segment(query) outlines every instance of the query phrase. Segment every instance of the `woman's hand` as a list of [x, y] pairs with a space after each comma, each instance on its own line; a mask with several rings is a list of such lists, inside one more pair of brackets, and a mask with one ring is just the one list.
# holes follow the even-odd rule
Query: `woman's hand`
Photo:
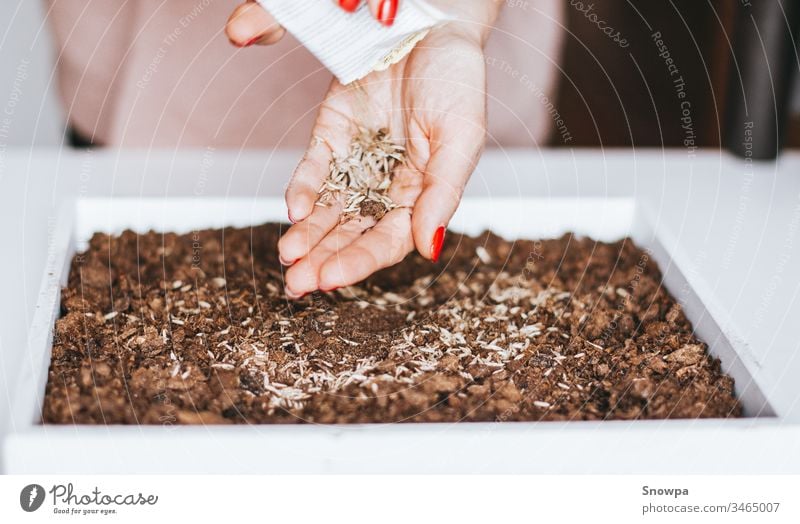
[[[485, 140], [485, 65], [480, 45], [460, 34], [441, 30], [432, 33], [408, 57], [386, 71], [372, 74], [354, 85], [343, 86], [335, 81], [320, 109], [311, 145], [292, 178], [286, 196], [290, 217], [295, 223], [280, 240], [279, 249], [283, 263], [291, 266], [286, 273], [287, 294], [294, 298], [318, 289], [326, 291], [356, 283], [378, 270], [401, 261], [414, 247], [426, 258], [437, 261], [442, 243], [444, 230], [459, 203], [464, 187], [480, 155]], [[332, 153], [345, 158], [353, 137], [358, 134], [359, 126], [375, 129], [387, 128], [391, 138], [405, 144], [407, 165], [396, 170], [389, 197], [402, 207], [389, 212], [376, 224], [373, 218], [361, 217], [340, 224], [341, 204], [324, 207], [315, 206], [319, 189], [328, 175]]]
[[[399, 262], [415, 247], [423, 257], [438, 261], [446, 226], [454, 213], [484, 145], [486, 128], [485, 62], [482, 49], [489, 25], [498, 9], [494, 2], [469, 2], [465, 13], [474, 23], [452, 23], [433, 31], [405, 58], [385, 71], [373, 73], [360, 81], [346, 86], [334, 81], [320, 110], [309, 149], [293, 175], [286, 196], [290, 219], [295, 223], [280, 240], [279, 249], [282, 262], [289, 267], [286, 273], [286, 292], [291, 299], [319, 289], [327, 291], [359, 282], [376, 271]], [[340, 223], [342, 208], [338, 202], [324, 208], [316, 205], [318, 192], [327, 177], [332, 156], [346, 157], [353, 137], [364, 127], [372, 129], [387, 128], [391, 139], [405, 144], [407, 164], [395, 171], [389, 197], [402, 207], [391, 210], [377, 224], [373, 218], [361, 217]]]
[[[226, 26], [226, 31], [231, 42], [239, 47], [247, 47], [254, 44], [269, 45], [276, 43], [285, 35], [285, 29], [280, 26], [271, 15], [254, 0], [247, 0], [246, 2], [237, 6], [231, 15]], [[394, 22], [399, 5], [399, 0], [367, 0], [371, 12], [378, 21], [387, 26], [391, 26]], [[330, 0], [346, 11], [355, 12], [362, 0]]]

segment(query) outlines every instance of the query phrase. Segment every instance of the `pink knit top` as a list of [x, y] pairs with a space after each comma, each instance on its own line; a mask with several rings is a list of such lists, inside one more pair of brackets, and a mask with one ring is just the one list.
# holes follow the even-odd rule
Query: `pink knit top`
[[[97, 143], [115, 146], [246, 148], [305, 147], [317, 109], [331, 80], [331, 74], [290, 36], [274, 46], [237, 49], [228, 42], [223, 27], [236, 2], [229, 0], [126, 0], [118, 3], [105, 0], [48, 0], [48, 19], [58, 45], [57, 68], [62, 100], [68, 119], [78, 132]], [[553, 118], [553, 96], [564, 15], [561, 0], [507, 1], [486, 51], [489, 76], [489, 146], [532, 146], [543, 140]]]

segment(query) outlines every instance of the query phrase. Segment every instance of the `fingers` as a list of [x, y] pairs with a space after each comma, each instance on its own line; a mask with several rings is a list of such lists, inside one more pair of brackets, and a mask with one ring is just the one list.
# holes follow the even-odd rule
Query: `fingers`
[[332, 154], [330, 147], [322, 140], [315, 138], [295, 170], [286, 191], [285, 197], [287, 205], [289, 218], [292, 222], [297, 223], [307, 218], [314, 210], [314, 205], [318, 197], [319, 190], [329, 173]]
[[375, 220], [361, 217], [347, 222], [338, 226], [303, 258], [287, 270], [285, 278], [286, 286], [285, 292], [290, 299], [298, 298], [320, 288], [319, 278], [321, 266], [332, 256], [349, 245], [362, 235], [363, 231], [374, 225]]
[[315, 206], [314, 210], [310, 216], [301, 222], [291, 227], [279, 240], [278, 246], [281, 263], [286, 266], [290, 266], [310, 252], [339, 222], [342, 206], [337, 202], [332, 202], [326, 207]]
[[354, 12], [358, 7], [360, 0], [332, 0], [339, 6], [346, 11], [350, 12]]
[[431, 156], [426, 168], [423, 180], [423, 189], [414, 206], [412, 218], [412, 232], [415, 245], [421, 255], [435, 262], [439, 259], [446, 228], [457, 208], [468, 180], [474, 169], [482, 149], [484, 137], [482, 128], [472, 131], [461, 129], [459, 136], [448, 139], [441, 139], [431, 146]]
[[323, 290], [331, 290], [357, 283], [379, 270], [400, 262], [414, 247], [411, 235], [411, 222], [409, 209], [399, 208], [391, 211], [384, 216], [375, 227], [358, 237], [347, 247], [329, 257], [322, 266], [319, 272], [319, 288]]
[[285, 35], [285, 29], [279, 25], [271, 15], [258, 4], [253, 1], [249, 1], [236, 7], [230, 17], [226, 25], [226, 33], [230, 41], [238, 47], [246, 47], [254, 44], [265, 45], [270, 45], [279, 41]]
[[348, 150], [350, 138], [355, 134], [352, 124], [340, 111], [333, 110], [329, 105], [336, 102], [335, 97], [333, 101], [329, 99], [320, 111], [313, 133], [312, 141], [303, 158], [295, 169], [286, 192], [286, 200], [290, 221], [297, 223], [308, 217], [314, 210], [320, 188], [329, 174], [331, 161], [334, 152], [343, 157]]
[[[328, 207], [314, 206], [314, 210], [309, 217], [292, 227], [279, 241], [279, 250], [281, 261], [284, 265], [291, 265], [286, 274], [286, 295], [293, 299], [318, 289], [328, 291], [358, 282], [378, 270], [401, 261], [414, 247], [411, 231], [410, 207], [406, 207], [389, 211], [376, 226], [374, 219], [361, 217], [338, 225], [342, 208], [341, 203], [337, 202]], [[393, 189], [393, 201], [400, 203], [411, 204], [420, 191], [419, 176], [408, 169], [401, 169], [395, 178], [398, 183]]]
[[[399, 6], [399, 0], [368, 0], [370, 10], [375, 19], [387, 26], [391, 26], [394, 22]], [[354, 12], [359, 6], [360, 0], [332, 0], [343, 9], [349, 12]]]
[[386, 26], [391, 26], [394, 22], [399, 6], [399, 0], [368, 0], [370, 9], [374, 17], [381, 23]]

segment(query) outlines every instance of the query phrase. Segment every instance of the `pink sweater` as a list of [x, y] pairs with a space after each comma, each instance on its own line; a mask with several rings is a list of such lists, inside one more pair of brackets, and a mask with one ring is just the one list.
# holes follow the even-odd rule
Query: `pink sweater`
[[[228, 41], [223, 27], [237, 0], [215, 0], [47, 0], [48, 16], [58, 47], [57, 69], [62, 100], [68, 119], [78, 132], [97, 143], [115, 146], [246, 148], [305, 147], [317, 108], [331, 80], [331, 74], [290, 36], [273, 47], [234, 48]], [[532, 146], [544, 140], [554, 117], [552, 104], [564, 15], [561, 0], [507, 1], [486, 51], [489, 74], [489, 146]]]

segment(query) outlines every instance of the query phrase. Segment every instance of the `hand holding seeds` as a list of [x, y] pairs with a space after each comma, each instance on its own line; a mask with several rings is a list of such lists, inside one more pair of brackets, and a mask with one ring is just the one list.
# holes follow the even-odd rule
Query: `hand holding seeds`
[[432, 31], [410, 54], [385, 71], [375, 72], [354, 84], [342, 85], [335, 81], [320, 108], [309, 149], [294, 173], [286, 195], [290, 219], [294, 224], [279, 242], [281, 260], [289, 268], [285, 275], [287, 297], [296, 298], [318, 289], [327, 291], [357, 283], [376, 271], [399, 262], [415, 247], [422, 256], [437, 262], [442, 246], [444, 233], [483, 148], [486, 122], [485, 63], [482, 47], [500, 4], [493, 2], [450, 2], [450, 12], [459, 12], [472, 23], [453, 22]]

